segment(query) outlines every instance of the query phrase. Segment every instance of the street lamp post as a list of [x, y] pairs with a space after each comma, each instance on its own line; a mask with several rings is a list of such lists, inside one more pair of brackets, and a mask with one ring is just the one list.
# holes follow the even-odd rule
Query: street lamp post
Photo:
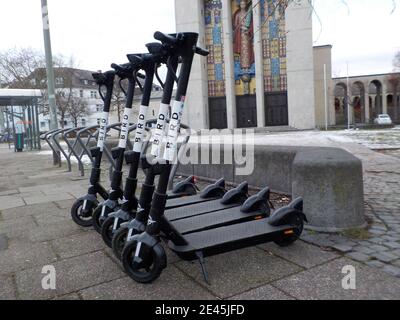
[[[42, 19], [43, 25], [43, 31], [45, 52], [46, 62], [47, 84], [48, 90], [48, 98], [50, 118], [50, 130], [54, 130], [58, 129], [58, 125], [57, 114], [55, 93], [54, 76], [51, 45], [50, 34], [48, 11], [47, 0], [41, 0]], [[58, 164], [58, 157], [53, 152], [53, 160], [54, 164]]]

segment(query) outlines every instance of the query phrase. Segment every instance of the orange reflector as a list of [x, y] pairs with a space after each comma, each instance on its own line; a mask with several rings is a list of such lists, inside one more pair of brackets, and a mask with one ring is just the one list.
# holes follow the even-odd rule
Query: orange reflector
[[285, 231], [284, 234], [286, 235], [290, 235], [294, 234], [294, 231], [292, 230], [287, 230], [289, 231]]
[[263, 216], [257, 216], [253, 219], [258, 220], [264, 219], [263, 218]]

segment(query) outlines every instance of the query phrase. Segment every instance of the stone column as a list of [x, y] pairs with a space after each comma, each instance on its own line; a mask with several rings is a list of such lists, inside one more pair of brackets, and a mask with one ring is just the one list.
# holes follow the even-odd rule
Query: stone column
[[256, 5], [258, 6], [253, 7], [253, 26], [255, 34], [254, 35], [254, 46], [255, 58], [256, 80], [256, 91], [257, 113], [257, 124], [259, 128], [265, 127], [265, 97], [264, 92], [263, 53], [261, 25], [261, 5]]
[[[209, 127], [208, 106], [208, 89], [207, 66], [207, 58], [196, 55], [193, 63], [187, 95], [187, 98], [183, 115], [183, 122], [188, 125], [193, 129], [201, 129]], [[195, 32], [199, 33], [199, 37], [198, 46], [205, 47], [205, 32], [204, 9], [204, 0], [194, 0], [190, 1], [184, 0], [175, 0], [175, 5], [176, 27], [177, 32]]]
[[383, 114], [387, 114], [388, 113], [387, 96], [388, 91], [387, 86], [385, 83], [383, 83], [382, 88], [382, 108]]
[[287, 50], [287, 67], [288, 89], [288, 100], [289, 122], [289, 126], [299, 129], [312, 129], [316, 127], [315, 112], [313, 52], [312, 23], [312, 9], [308, 0], [291, 1], [286, 11]]
[[232, 13], [231, 0], [222, 0], [222, 13], [223, 35], [224, 46], [223, 47], [224, 52], [225, 74], [226, 99], [227, 111], [227, 119], [228, 129], [233, 129], [237, 127], [236, 104], [235, 82], [234, 73], [234, 65], [233, 42]]
[[369, 100], [369, 96], [368, 87], [366, 87], [364, 95], [365, 104], [364, 109], [365, 107], [365, 122], [366, 124], [370, 123], [370, 111]]

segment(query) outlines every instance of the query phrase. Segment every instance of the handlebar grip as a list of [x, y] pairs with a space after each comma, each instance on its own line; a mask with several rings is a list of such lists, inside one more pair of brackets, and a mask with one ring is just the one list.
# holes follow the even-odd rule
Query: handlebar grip
[[174, 44], [176, 44], [178, 41], [178, 39], [167, 34], [165, 34], [161, 32], [158, 31], [154, 33], [154, 38], [159, 41], [163, 43]]
[[130, 62], [131, 63], [135, 65], [141, 65], [143, 62], [142, 56], [141, 58], [140, 56], [133, 54], [128, 54], [127, 57]]
[[209, 51], [201, 48], [200, 47], [196, 47], [196, 54], [198, 54], [202, 56], [207, 56], [209, 55]]

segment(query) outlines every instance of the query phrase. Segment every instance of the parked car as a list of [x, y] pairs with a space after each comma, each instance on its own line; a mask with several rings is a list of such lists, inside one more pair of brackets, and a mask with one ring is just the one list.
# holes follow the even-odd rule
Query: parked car
[[389, 115], [385, 114], [380, 114], [374, 121], [375, 124], [380, 125], [392, 125], [393, 123]]

